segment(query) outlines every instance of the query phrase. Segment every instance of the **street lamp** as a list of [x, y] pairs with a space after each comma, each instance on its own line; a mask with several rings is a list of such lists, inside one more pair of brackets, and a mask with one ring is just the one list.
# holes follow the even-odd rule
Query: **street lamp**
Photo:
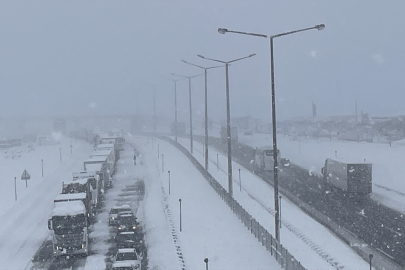
[[207, 105], [208, 107], [207, 96], [207, 70], [210, 69], [221, 67], [223, 66], [215, 66], [206, 68], [195, 64], [190, 63], [184, 60], [182, 60], [182, 62], [199, 68], [204, 69], [205, 73], [204, 72], [205, 76], [205, 147], [205, 169], [208, 170], [208, 126], [208, 116], [207, 109], [208, 111]]
[[178, 138], [178, 134], [177, 125], [178, 127], [177, 118], [177, 85], [177, 81], [184, 80], [182, 79], [176, 79], [178, 80], [163, 78], [164, 79], [169, 80], [174, 82], [174, 96], [175, 112], [175, 141], [177, 142]]
[[243, 59], [255, 56], [257, 54], [250, 54], [250, 55], [240, 58], [229, 61], [225, 61], [208, 58], [205, 57], [201, 55], [197, 55], [198, 57], [209, 60], [222, 63], [225, 64], [226, 72], [226, 94], [227, 116], [227, 136], [228, 156], [228, 191], [231, 197], [232, 195], [233, 197], [232, 178], [232, 169], [231, 148], [231, 137], [230, 116], [230, 108], [229, 89], [228, 68], [229, 64]]
[[191, 78], [193, 78], [204, 74], [200, 74], [192, 76], [185, 76], [172, 73], [171, 74], [171, 75], [183, 77], [185, 79], [187, 78], [189, 81], [189, 101], [190, 119], [190, 153], [193, 154], [193, 142], [192, 125], [192, 110], [191, 93]]
[[155, 136], [156, 134], [156, 108], [155, 93], [155, 85], [149, 84], [145, 84], [151, 86], [152, 86], [153, 90], [153, 115], [154, 123], [153, 128]]
[[250, 33], [237, 31], [231, 31], [225, 28], [219, 28], [218, 31], [220, 34], [231, 33], [241, 34], [254, 36], [266, 38], [269, 38], [270, 45], [271, 77], [271, 83], [272, 105], [272, 117], [273, 139], [273, 145], [274, 173], [274, 189], [275, 211], [275, 232], [277, 241], [280, 241], [279, 228], [279, 212], [278, 189], [278, 166], [277, 155], [278, 157], [276, 138], [276, 121], [275, 98], [274, 70], [273, 49], [273, 39], [277, 37], [283, 36], [300, 32], [313, 29], [322, 30], [326, 27], [323, 23], [312, 27], [301, 29], [283, 33], [270, 36], [268, 35], [254, 33]]

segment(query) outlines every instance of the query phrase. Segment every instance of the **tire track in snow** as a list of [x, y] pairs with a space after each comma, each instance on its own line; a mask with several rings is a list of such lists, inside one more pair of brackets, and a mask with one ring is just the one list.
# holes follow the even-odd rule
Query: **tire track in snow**
[[163, 198], [162, 202], [164, 207], [164, 210], [165, 214], [170, 226], [171, 233], [176, 250], [177, 256], [181, 265], [181, 270], [186, 270], [184, 259], [179, 241], [174, 224], [174, 223], [170, 209], [167, 198], [166, 194], [162, 185], [161, 186], [162, 194]]
[[[285, 220], [281, 220], [281, 223], [306, 244], [333, 267], [339, 270], [344, 269], [347, 267], [343, 265], [332, 257], [331, 255], [324, 251], [315, 243], [309, 238], [307, 237], [302, 233], [301, 233], [299, 229]], [[258, 198], [253, 195], [249, 193], [248, 192], [249, 197], [250, 197], [258, 203], [268, 212], [272, 215], [274, 216], [276, 212], [272, 209], [265, 206]]]

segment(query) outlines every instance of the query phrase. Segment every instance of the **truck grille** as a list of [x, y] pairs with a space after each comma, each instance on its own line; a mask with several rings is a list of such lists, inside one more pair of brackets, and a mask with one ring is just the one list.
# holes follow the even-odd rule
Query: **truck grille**
[[57, 245], [68, 250], [81, 249], [81, 246], [83, 242], [83, 234], [71, 234], [67, 235], [55, 235], [55, 237], [57, 241]]

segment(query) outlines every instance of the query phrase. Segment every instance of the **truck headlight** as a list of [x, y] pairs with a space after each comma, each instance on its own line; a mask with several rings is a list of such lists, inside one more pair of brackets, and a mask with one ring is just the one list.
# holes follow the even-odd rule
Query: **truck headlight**
[[133, 226], [132, 229], [136, 229], [136, 226]]

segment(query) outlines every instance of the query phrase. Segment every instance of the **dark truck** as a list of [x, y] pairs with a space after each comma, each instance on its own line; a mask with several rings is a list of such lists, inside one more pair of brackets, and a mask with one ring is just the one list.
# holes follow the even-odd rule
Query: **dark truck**
[[347, 163], [327, 158], [325, 162], [325, 167], [322, 168], [323, 179], [324, 187], [325, 192], [327, 193], [333, 190], [336, 190], [352, 196], [369, 196], [372, 192], [372, 164], [366, 163]]

